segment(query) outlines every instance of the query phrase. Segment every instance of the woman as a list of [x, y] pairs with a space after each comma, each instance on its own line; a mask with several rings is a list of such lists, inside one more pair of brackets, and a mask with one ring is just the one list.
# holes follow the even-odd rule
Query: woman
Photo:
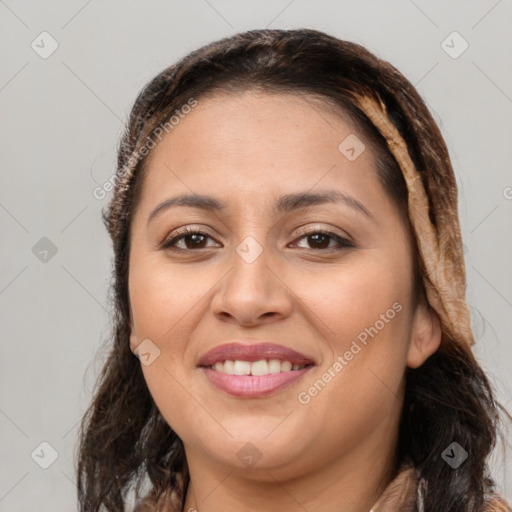
[[499, 413], [490, 384], [471, 351], [473, 340], [465, 297], [465, 272], [457, 210], [457, 189], [447, 150], [439, 130], [416, 90], [396, 69], [359, 46], [314, 30], [251, 30], [198, 49], [154, 78], [137, 97], [119, 152], [115, 192], [104, 218], [115, 249], [113, 347], [100, 379], [96, 395], [82, 425], [78, 469], [81, 511], [124, 510], [133, 502], [136, 511], [311, 510], [355, 512], [412, 511], [460, 512], [511, 511], [496, 493], [486, 465], [498, 431]]

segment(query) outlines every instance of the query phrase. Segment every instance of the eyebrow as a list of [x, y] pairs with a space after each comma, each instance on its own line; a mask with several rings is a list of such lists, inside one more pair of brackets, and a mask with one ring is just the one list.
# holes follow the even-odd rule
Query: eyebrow
[[[299, 209], [311, 206], [329, 203], [342, 203], [357, 211], [362, 213], [370, 219], [376, 221], [369, 210], [357, 199], [345, 193], [335, 190], [329, 190], [316, 193], [306, 192], [293, 193], [284, 195], [278, 198], [274, 206], [275, 213], [284, 214]], [[148, 217], [148, 223], [153, 219], [161, 212], [170, 208], [182, 206], [200, 209], [207, 211], [222, 211], [227, 209], [228, 204], [209, 195], [191, 194], [183, 194], [165, 200], [154, 208]]]

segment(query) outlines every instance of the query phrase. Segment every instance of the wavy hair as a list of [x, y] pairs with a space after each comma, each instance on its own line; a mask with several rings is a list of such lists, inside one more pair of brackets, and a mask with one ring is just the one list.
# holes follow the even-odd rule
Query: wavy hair
[[[113, 329], [108, 357], [96, 384], [93, 400], [82, 420], [77, 461], [78, 498], [81, 512], [124, 511], [132, 494], [137, 512], [153, 510], [181, 511], [189, 480], [188, 470], [182, 442], [159, 412], [147, 388], [139, 362], [129, 349], [130, 311], [128, 283], [131, 220], [138, 201], [148, 150], [176, 111], [192, 99], [198, 100], [214, 93], [232, 94], [249, 90], [300, 95], [306, 100], [316, 98], [334, 107], [351, 120], [371, 146], [379, 179], [407, 220], [407, 192], [402, 174], [383, 137], [354, 101], [354, 95], [370, 95], [381, 98], [393, 123], [405, 141], [429, 197], [433, 225], [442, 205], [439, 200], [447, 183], [457, 189], [447, 149], [438, 127], [425, 104], [411, 83], [395, 68], [356, 43], [344, 41], [316, 30], [253, 30], [214, 42], [194, 51], [163, 71], [147, 84], [137, 97], [119, 147], [113, 198], [102, 216], [113, 242], [114, 262], [111, 294]], [[424, 511], [463, 512], [483, 512], [495, 488], [486, 461], [495, 445], [500, 421], [498, 404], [487, 377], [470, 352], [461, 349], [443, 334], [440, 348], [418, 369], [406, 369], [406, 388], [399, 432], [398, 461], [411, 460], [424, 483]], [[455, 440], [467, 450], [470, 460], [454, 471], [439, 455]], [[416, 300], [424, 299], [420, 264], [416, 262]]]

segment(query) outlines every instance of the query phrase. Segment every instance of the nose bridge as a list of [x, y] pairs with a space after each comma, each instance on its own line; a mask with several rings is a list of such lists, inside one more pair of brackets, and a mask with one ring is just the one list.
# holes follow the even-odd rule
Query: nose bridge
[[[253, 266], [260, 271], [264, 269], [266, 264], [270, 264], [269, 258], [271, 251], [270, 247], [271, 239], [271, 230], [270, 217], [264, 204], [256, 205], [245, 196], [243, 195], [238, 198], [239, 204], [237, 210], [238, 214], [232, 234], [234, 238], [233, 243], [238, 236], [239, 242], [234, 245], [234, 253], [232, 256], [232, 261], [236, 268], [236, 270], [240, 269], [245, 272], [254, 273]], [[254, 197], [254, 191], [251, 196]]]
[[[234, 247], [234, 252], [232, 256], [232, 263], [234, 267], [231, 273], [250, 282], [254, 280], [254, 284], [262, 291], [267, 287], [275, 288], [277, 285], [275, 277], [268, 267], [275, 267], [278, 263], [276, 259], [278, 255], [273, 245], [274, 240], [273, 231], [277, 219], [271, 218], [271, 200], [264, 191], [251, 189], [249, 193], [241, 194], [238, 198], [238, 215], [232, 234], [240, 240]], [[255, 196], [260, 197], [264, 201], [256, 203], [252, 200]]]
[[263, 317], [267, 318], [270, 314], [280, 316], [289, 314], [291, 307], [288, 294], [283, 283], [274, 275], [275, 271], [271, 270], [274, 265], [272, 256], [274, 252], [270, 247], [266, 236], [261, 230], [256, 233], [253, 229], [253, 234], [247, 236], [235, 247], [230, 259], [231, 270], [226, 275], [222, 285], [219, 289], [213, 302], [214, 313], [218, 315], [233, 317], [241, 323], [254, 323]]
[[268, 298], [271, 294], [271, 290], [276, 286], [273, 275], [269, 268], [272, 264], [271, 250], [269, 246], [269, 242], [263, 233], [259, 232], [259, 235], [248, 235], [236, 246], [232, 256], [231, 261], [233, 268], [229, 276], [230, 284], [234, 292], [249, 298], [258, 294], [263, 294]]

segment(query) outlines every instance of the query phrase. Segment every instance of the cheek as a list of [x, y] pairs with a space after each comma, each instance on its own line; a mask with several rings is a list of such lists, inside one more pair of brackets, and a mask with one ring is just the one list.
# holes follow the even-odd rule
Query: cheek
[[190, 428], [190, 418], [194, 418], [195, 428], [199, 428], [205, 420], [198, 412], [198, 395], [190, 384], [190, 371], [195, 363], [192, 354], [186, 360], [187, 350], [191, 334], [200, 320], [198, 315], [204, 306], [203, 300], [214, 282], [210, 283], [204, 273], [200, 274], [190, 266], [184, 265], [177, 271], [177, 265], [171, 266], [152, 257], [145, 257], [134, 252], [132, 256], [129, 278], [130, 301], [133, 319], [133, 325], [138, 344], [148, 338], [158, 347], [159, 355], [152, 364], [142, 366], [143, 375], [155, 404], [167, 422], [182, 439], [187, 439]]
[[401, 295], [385, 286], [387, 280], [376, 281], [366, 280], [368, 275], [362, 280], [339, 279], [338, 285], [354, 285], [352, 291], [348, 288], [338, 288], [339, 292], [331, 295], [330, 300], [325, 302], [322, 319], [327, 323], [332, 331], [327, 339], [329, 344], [325, 360], [314, 377], [304, 382], [296, 397], [304, 409], [304, 420], [319, 440], [315, 448], [327, 457], [329, 453], [346, 450], [348, 446], [357, 446], [373, 435], [376, 430], [393, 431], [402, 406], [403, 384], [410, 325], [410, 312], [405, 301], [406, 295]]
[[[352, 340], [377, 322], [377, 329], [387, 333], [381, 344], [383, 350], [385, 344], [391, 341], [392, 335], [404, 330], [407, 325], [408, 314], [405, 313], [408, 305], [411, 285], [410, 274], [404, 262], [395, 262], [393, 258], [386, 258], [384, 251], [368, 250], [363, 257], [359, 257], [356, 263], [342, 267], [335, 267], [324, 273], [319, 272], [300, 283], [300, 277], [296, 282], [295, 291], [311, 309], [315, 311], [324, 325], [323, 331], [326, 335], [332, 348], [341, 353], [348, 349]], [[398, 306], [393, 309], [395, 303], [399, 304], [402, 312], [396, 315]], [[380, 319], [384, 315], [384, 320]]]
[[304, 300], [322, 321], [318, 323], [322, 330], [322, 341], [326, 346], [320, 379], [305, 383], [302, 397], [303, 403], [309, 400], [312, 415], [324, 416], [324, 425], [330, 425], [335, 431], [339, 416], [333, 421], [329, 415], [333, 409], [352, 411], [351, 418], [347, 417], [342, 420], [347, 428], [351, 424], [356, 430], [368, 428], [392, 409], [399, 395], [404, 372], [412, 319], [410, 304], [411, 275], [405, 260], [397, 261], [396, 252], [388, 257], [381, 251], [369, 251], [364, 258], [359, 258], [356, 266], [331, 271], [325, 280], [320, 273], [314, 280], [315, 286], [308, 288], [305, 283], [302, 293]]
[[[201, 303], [214, 281], [209, 285], [208, 277], [194, 269], [192, 265], [183, 265], [179, 268], [175, 265], [171, 266], [159, 258], [139, 258], [135, 253], [132, 258], [132, 265], [129, 278], [130, 301], [136, 334], [139, 341], [146, 338], [150, 338], [163, 348], [175, 351], [181, 347], [179, 340], [187, 321], [187, 316], [194, 314], [194, 308], [200, 308]], [[167, 343], [171, 339], [173, 343]]]

